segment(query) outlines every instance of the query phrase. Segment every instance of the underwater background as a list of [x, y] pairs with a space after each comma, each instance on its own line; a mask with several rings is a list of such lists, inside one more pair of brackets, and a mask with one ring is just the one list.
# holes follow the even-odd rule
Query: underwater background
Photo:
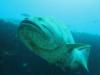
[[[100, 1], [98, 0], [55, 0], [0, 0], [0, 75], [100, 75]], [[21, 42], [17, 36], [16, 32], [20, 22], [21, 21], [26, 17], [31, 17], [40, 16], [51, 16], [55, 17], [62, 22], [68, 26], [71, 31], [76, 42], [80, 42], [89, 44], [92, 46], [89, 57], [88, 64], [89, 72], [83, 69], [73, 70], [66, 69], [66, 71], [63, 71], [59, 68], [53, 65], [51, 65], [46, 62], [32, 52]]]

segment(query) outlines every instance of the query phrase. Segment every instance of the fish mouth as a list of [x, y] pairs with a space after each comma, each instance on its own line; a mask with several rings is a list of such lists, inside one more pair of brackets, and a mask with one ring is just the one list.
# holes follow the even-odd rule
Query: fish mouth
[[[45, 34], [45, 37], [47, 35], [45, 30], [46, 30], [52, 34], [53, 34], [53, 32], [51, 32], [51, 30], [49, 29], [45, 25], [42, 24], [42, 25], [39, 25], [37, 23], [30, 21], [31, 20], [26, 19], [21, 22], [21, 25], [26, 25], [28, 27], [30, 26], [32, 29], [29, 30], [36, 30], [38, 32], [42, 34]], [[38, 19], [41, 20], [41, 18]], [[44, 30], [44, 29], [46, 29]]]

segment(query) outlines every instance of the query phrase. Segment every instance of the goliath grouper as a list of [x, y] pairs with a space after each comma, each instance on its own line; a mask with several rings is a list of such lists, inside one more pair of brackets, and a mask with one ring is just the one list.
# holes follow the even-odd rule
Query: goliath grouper
[[31, 19], [24, 19], [20, 24], [18, 31], [18, 35], [22, 41], [26, 44], [26, 46], [36, 54], [40, 56], [40, 57], [48, 62], [48, 63], [56, 65], [63, 69], [66, 69], [64, 68], [68, 67], [72, 69], [75, 69], [79, 67], [80, 66], [82, 66], [88, 71], [87, 63], [90, 49], [90, 45], [81, 43], [75, 43], [75, 42], [72, 36], [70, 31], [69, 30], [66, 25], [62, 24], [61, 24], [57, 22], [51, 18], [47, 17], [35, 17]]

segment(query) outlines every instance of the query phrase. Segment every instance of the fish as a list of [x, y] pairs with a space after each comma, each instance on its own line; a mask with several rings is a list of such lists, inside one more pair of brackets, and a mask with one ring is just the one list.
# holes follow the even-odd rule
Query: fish
[[36, 54], [37, 55], [41, 57], [41, 59], [42, 59], [46, 60], [49, 64], [53, 64], [61, 68], [62, 69], [66, 69], [66, 67], [70, 68], [71, 69], [76, 69], [81, 66], [88, 71], [88, 59], [91, 47], [91, 45], [83, 43], [76, 43], [69, 28], [68, 27], [68, 26], [59, 21], [55, 21], [57, 20], [53, 17], [34, 17], [32, 18], [26, 18], [21, 21], [17, 31], [17, 34], [21, 41], [23, 41], [23, 42], [29, 49], [30, 50]]

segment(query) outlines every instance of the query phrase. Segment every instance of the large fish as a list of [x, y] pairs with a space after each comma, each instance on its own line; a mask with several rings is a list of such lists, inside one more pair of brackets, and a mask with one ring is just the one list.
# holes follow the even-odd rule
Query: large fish
[[27, 47], [42, 58], [46, 60], [48, 63], [57, 65], [58, 66], [62, 68], [62, 69], [66, 69], [64, 68], [68, 67], [72, 69], [75, 69], [79, 67], [80, 66], [82, 66], [88, 71], [87, 63], [90, 49], [90, 45], [81, 43], [75, 43], [75, 42], [72, 36], [70, 30], [66, 27], [68, 26], [57, 22], [53, 19], [49, 17], [35, 17], [31, 19], [29, 19], [27, 18], [23, 20], [20, 24], [18, 31], [18, 35], [22, 41], [26, 44]]

